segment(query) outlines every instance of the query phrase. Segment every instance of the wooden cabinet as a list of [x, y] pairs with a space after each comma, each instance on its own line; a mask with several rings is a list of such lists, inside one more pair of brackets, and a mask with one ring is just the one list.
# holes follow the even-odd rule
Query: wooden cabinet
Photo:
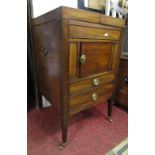
[[67, 142], [67, 129], [69, 117], [74, 114], [95, 105], [95, 104], [102, 103], [107, 100], [110, 101], [108, 105], [108, 116], [111, 117], [112, 109], [112, 101], [114, 100], [116, 85], [116, 79], [118, 70], [121, 44], [124, 27], [124, 20], [104, 16], [100, 14], [82, 10], [65, 7], [61, 7], [54, 10], [34, 19], [33, 22], [33, 32], [34, 54], [37, 82], [39, 93], [38, 98], [41, 93], [54, 105], [59, 112], [61, 117], [62, 137], [62, 146]]

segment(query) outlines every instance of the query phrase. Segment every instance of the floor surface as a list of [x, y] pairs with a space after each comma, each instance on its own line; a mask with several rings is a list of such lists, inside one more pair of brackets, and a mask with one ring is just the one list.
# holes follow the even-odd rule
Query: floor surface
[[52, 107], [40, 110], [35, 109], [31, 110], [28, 114], [28, 155], [104, 155], [110, 150], [117, 145], [122, 141], [127, 138], [128, 134], [128, 113], [114, 106], [113, 109], [113, 121], [111, 124], [107, 119], [107, 103], [101, 103], [96, 106], [72, 116], [69, 123], [68, 132], [68, 144], [61, 152], [58, 148], [61, 141], [61, 135], [60, 124], [58, 114], [54, 108]]

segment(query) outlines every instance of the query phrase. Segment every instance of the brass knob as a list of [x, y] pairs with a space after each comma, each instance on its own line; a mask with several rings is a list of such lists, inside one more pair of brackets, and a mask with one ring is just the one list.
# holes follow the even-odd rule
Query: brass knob
[[92, 100], [95, 101], [97, 100], [97, 95], [98, 94], [94, 93], [92, 95]]
[[99, 85], [100, 81], [99, 82], [99, 78], [95, 78], [93, 81], [93, 85], [95, 86]]
[[85, 55], [81, 55], [80, 60], [81, 63], [85, 63], [86, 59], [86, 56]]

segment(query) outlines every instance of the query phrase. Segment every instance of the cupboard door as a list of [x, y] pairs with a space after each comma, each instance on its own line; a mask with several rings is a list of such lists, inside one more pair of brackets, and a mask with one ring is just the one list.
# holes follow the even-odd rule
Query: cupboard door
[[111, 70], [112, 59], [113, 51], [113, 43], [109, 42], [111, 43], [107, 42], [109, 43], [81, 43], [80, 60], [80, 75], [81, 77], [97, 73], [105, 72]]

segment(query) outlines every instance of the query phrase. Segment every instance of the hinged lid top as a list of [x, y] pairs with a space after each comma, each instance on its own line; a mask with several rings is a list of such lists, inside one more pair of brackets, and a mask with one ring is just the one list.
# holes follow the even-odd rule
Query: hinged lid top
[[72, 19], [84, 21], [95, 23], [109, 25], [120, 27], [125, 27], [125, 20], [108, 16], [106, 16], [102, 14], [94, 12], [78, 9], [62, 6], [58, 8], [52, 11], [51, 11], [33, 19], [33, 25], [37, 25], [42, 24], [46, 22], [47, 22], [64, 18], [67, 19]]

